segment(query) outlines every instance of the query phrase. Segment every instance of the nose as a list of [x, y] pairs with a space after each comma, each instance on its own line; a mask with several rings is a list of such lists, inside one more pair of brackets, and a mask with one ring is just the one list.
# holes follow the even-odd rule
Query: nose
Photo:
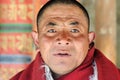
[[68, 38], [64, 39], [60, 38], [57, 38], [57, 45], [66, 46], [66, 45], [70, 45], [70, 39]]
[[63, 30], [63, 32], [62, 30], [56, 38], [57, 44], [58, 45], [63, 45], [61, 46], [70, 45], [72, 39], [71, 38], [69, 33], [68, 32], [68, 31]]

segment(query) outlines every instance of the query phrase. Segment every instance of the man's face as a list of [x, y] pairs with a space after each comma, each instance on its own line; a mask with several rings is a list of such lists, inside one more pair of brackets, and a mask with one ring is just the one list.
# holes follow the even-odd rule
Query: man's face
[[53, 72], [59, 75], [63, 75], [68, 73], [72, 71], [80, 65], [82, 65], [81, 64], [85, 58], [87, 54], [89, 46], [88, 25], [87, 20], [85, 16], [82, 11], [78, 7], [71, 5], [67, 5], [61, 4], [63, 5], [56, 5], [52, 6], [45, 11], [40, 20], [39, 25], [39, 35], [38, 33], [39, 40], [38, 38], [39, 43], [39, 47], [41, 54], [42, 57], [44, 61], [50, 68]]

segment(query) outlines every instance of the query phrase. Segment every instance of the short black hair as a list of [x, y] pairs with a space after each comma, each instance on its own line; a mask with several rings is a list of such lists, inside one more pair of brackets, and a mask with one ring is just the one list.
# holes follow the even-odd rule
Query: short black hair
[[[39, 28], [39, 21], [41, 17], [44, 13], [45, 10], [51, 6], [57, 4], [61, 4], [74, 5], [80, 8], [83, 12], [88, 21], [88, 30], [89, 32], [90, 20], [89, 15], [87, 11], [84, 6], [77, 1], [75, 0], [50, 0], [44, 5], [43, 6], [39, 11], [37, 15], [37, 29], [39, 29], [38, 26]], [[40, 30], [38, 30], [38, 31], [39, 31]]]

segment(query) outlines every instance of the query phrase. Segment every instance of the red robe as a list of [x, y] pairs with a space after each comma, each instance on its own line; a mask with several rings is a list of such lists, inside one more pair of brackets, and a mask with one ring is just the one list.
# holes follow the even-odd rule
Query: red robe
[[[92, 65], [93, 61], [95, 61], [97, 65], [98, 76], [98, 80], [120, 80], [120, 70], [117, 69], [115, 65], [108, 60], [101, 52], [93, 47], [89, 50], [89, 51], [87, 56], [83, 63], [77, 68], [73, 71], [72, 72], [62, 76], [58, 79], [56, 80], [89, 80], [88, 77], [93, 74], [93, 70]], [[19, 73], [9, 80], [46, 80], [45, 75], [45, 73], [44, 68], [40, 67], [40, 66], [44, 64], [41, 58], [40, 53], [38, 53], [35, 60], [24, 70]]]

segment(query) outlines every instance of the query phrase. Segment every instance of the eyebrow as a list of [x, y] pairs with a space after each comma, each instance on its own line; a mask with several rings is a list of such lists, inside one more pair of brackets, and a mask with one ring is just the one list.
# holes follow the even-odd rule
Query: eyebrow
[[[82, 24], [80, 25], [84, 26], [81, 22], [81, 19], [77, 17], [82, 17], [80, 16], [74, 16], [74, 17], [70, 15], [68, 16], [63, 17], [65, 16], [62, 17], [60, 16], [48, 15], [47, 14], [46, 19], [47, 19], [46, 22], [51, 22], [50, 24], [51, 24], [55, 25], [53, 24], [54, 22], [55, 19], [56, 20], [62, 19], [64, 21], [66, 19], [74, 19], [72, 20], [77, 19], [78, 22], [75, 23], [79, 24]], [[53, 21], [53, 22], [52, 24], [52, 21]], [[47, 17], [47, 16], [48, 16], [49, 17]], [[80, 23], [79, 23], [79, 22], [80, 22]]]
[[50, 21], [50, 23], [49, 21], [47, 25], [57, 25], [55, 23]]
[[77, 17], [82, 17], [80, 16], [74, 16], [73, 18], [73, 15], [65, 16], [60, 15], [62, 16], [58, 15], [58, 16], [51, 15], [47, 15], [46, 17], [49, 19], [65, 19], [63, 18], [68, 19], [72, 18], [75, 19], [80, 19]]
[[73, 21], [69, 24], [79, 24], [79, 22], [77, 21]]

